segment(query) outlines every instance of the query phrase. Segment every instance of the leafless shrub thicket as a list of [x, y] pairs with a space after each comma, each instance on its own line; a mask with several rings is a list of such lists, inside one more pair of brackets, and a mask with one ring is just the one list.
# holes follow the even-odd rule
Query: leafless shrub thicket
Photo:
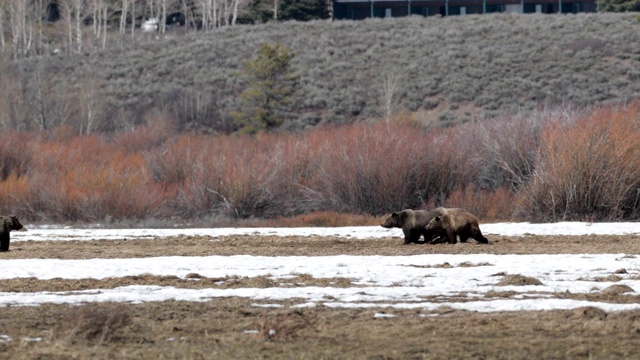
[[542, 220], [586, 219], [601, 220], [628, 219], [637, 219], [640, 214], [640, 144], [637, 140], [640, 135], [640, 113], [637, 105], [626, 107], [605, 107], [580, 117], [560, 119], [548, 125], [542, 134], [536, 168], [527, 187], [522, 191], [525, 202], [524, 210], [529, 214]]
[[151, 219], [228, 219], [273, 218], [321, 212], [339, 212], [378, 215], [401, 209], [440, 206], [465, 207], [484, 219], [589, 220], [639, 219], [640, 183], [639, 106], [632, 104], [591, 109], [566, 107], [468, 123], [453, 127], [426, 130], [406, 122], [321, 126], [299, 134], [282, 133], [251, 136], [186, 134], [151, 123], [117, 136], [77, 135], [62, 128], [45, 132], [8, 132], [0, 135], [0, 212], [19, 214], [29, 220], [64, 221], [140, 220]]

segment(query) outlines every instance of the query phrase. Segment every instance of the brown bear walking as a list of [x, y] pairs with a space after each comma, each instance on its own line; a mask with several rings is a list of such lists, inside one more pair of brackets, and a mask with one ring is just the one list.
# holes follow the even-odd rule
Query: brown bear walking
[[444, 214], [437, 216], [430, 221], [426, 227], [427, 230], [435, 232], [445, 232], [447, 236], [430, 242], [435, 244], [444, 241], [441, 239], [448, 239], [449, 243], [454, 244], [457, 242], [457, 237], [460, 236], [460, 241], [464, 243], [470, 237], [481, 243], [488, 244], [489, 242], [487, 238], [483, 236], [479, 227], [479, 222], [476, 216], [462, 209], [455, 209], [455, 211], [447, 211], [446, 208]]
[[435, 217], [444, 214], [445, 210], [444, 208], [436, 208], [432, 210], [416, 210], [406, 209], [399, 212], [395, 212], [388, 216], [381, 226], [387, 228], [402, 228], [404, 235], [404, 244], [418, 243], [421, 236], [423, 236], [426, 243], [432, 241], [435, 235], [444, 235], [444, 232], [438, 231], [427, 230], [425, 226]]
[[0, 218], [2, 221], [2, 228], [0, 228], [0, 251], [4, 252], [9, 250], [10, 238], [10, 231], [15, 230], [26, 230], [15, 215], [11, 215], [7, 216], [3, 216]]

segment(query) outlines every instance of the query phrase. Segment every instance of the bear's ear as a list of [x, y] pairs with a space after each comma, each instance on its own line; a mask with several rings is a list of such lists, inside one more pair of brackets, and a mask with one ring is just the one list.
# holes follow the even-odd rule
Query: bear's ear
[[395, 212], [390, 215], [393, 217], [398, 217], [399, 216], [397, 212]]
[[12, 214], [13, 215], [9, 215], [10, 218], [13, 219], [17, 219], [17, 216]]

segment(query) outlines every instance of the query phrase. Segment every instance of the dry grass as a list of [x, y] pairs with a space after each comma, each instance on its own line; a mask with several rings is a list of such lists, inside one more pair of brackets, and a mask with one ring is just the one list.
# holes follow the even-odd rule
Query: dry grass
[[[0, 334], [11, 333], [14, 340], [0, 344], [0, 357], [10, 359], [71, 359], [75, 358], [134, 359], [327, 359], [605, 359], [623, 359], [635, 356], [640, 329], [640, 311], [607, 313], [596, 308], [583, 308], [567, 311], [496, 313], [472, 313], [443, 308], [431, 314], [416, 310], [350, 309], [309, 308], [305, 309], [254, 307], [249, 299], [218, 299], [204, 303], [169, 302], [126, 305], [130, 321], [120, 323], [100, 342], [76, 342], [71, 346], [67, 341], [50, 336], [51, 329], [66, 320], [71, 307], [63, 305], [45, 305], [38, 307], [4, 308], [0, 313]], [[100, 314], [111, 305], [90, 304], [83, 306], [88, 314]], [[394, 314], [394, 318], [375, 318], [374, 314], [380, 312]], [[23, 338], [43, 337], [41, 342], [25, 342]], [[79, 341], [86, 336], [78, 334]]]
[[350, 287], [358, 287], [348, 278], [315, 278], [308, 274], [299, 274], [293, 277], [274, 280], [267, 276], [247, 277], [232, 276], [217, 278], [210, 278], [195, 274], [188, 274], [184, 279], [173, 276], [140, 275], [115, 278], [95, 279], [82, 279], [76, 280], [57, 278], [46, 280], [42, 280], [34, 278], [24, 278], [6, 279], [0, 282], [0, 292], [33, 292], [50, 291], [54, 292], [63, 291], [98, 289], [106, 289], [132, 285], [147, 285], [170, 286], [188, 289], [205, 289], [260, 288], [311, 286], [325, 287], [329, 286], [337, 288]]
[[62, 316], [61, 321], [57, 322], [53, 330], [54, 338], [70, 345], [100, 345], [106, 342], [116, 342], [126, 335], [119, 335], [120, 330], [130, 324], [131, 320], [129, 312], [129, 307], [123, 304], [115, 303], [107, 303], [68, 309]]
[[516, 286], [539, 285], [543, 285], [541, 281], [535, 278], [517, 274], [515, 275], [509, 275], [505, 276], [498, 282], [497, 286]]
[[602, 290], [603, 293], [610, 294], [616, 294], [633, 293], [636, 291], [632, 288], [626, 285], [612, 285]]

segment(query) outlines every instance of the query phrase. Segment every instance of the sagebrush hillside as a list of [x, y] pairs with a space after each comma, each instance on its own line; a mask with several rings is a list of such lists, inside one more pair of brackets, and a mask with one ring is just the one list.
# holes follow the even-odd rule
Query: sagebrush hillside
[[[209, 33], [168, 34], [166, 39], [150, 38], [124, 49], [113, 49], [92, 55], [78, 56], [55, 56], [3, 64], [0, 109], [7, 109], [0, 118], [5, 126], [21, 129], [51, 128], [63, 122], [84, 131], [125, 129], [159, 116], [175, 121], [180, 129], [232, 132], [238, 128], [229, 114], [239, 108], [238, 98], [245, 85], [240, 72], [242, 63], [253, 56], [262, 43], [277, 43], [289, 47], [296, 55], [292, 64], [301, 79], [285, 129], [298, 129], [321, 123], [345, 123], [384, 117], [383, 95], [390, 90], [384, 79], [395, 78], [398, 85], [391, 102], [394, 115], [426, 124], [445, 125], [470, 119], [478, 115], [495, 115], [561, 104], [589, 105], [630, 100], [640, 95], [640, 23], [636, 14], [523, 15], [511, 14], [470, 16], [393, 18], [362, 21], [325, 21], [228, 27]], [[25, 96], [33, 103], [24, 105]]]

